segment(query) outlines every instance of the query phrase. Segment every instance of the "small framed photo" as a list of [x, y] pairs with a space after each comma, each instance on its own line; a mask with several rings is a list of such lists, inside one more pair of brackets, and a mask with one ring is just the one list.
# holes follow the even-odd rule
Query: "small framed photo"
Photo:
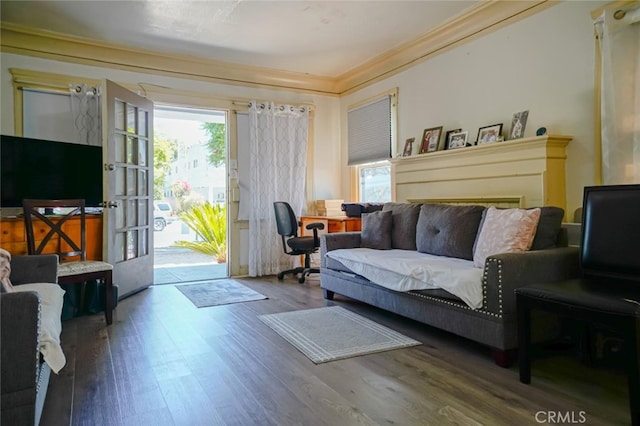
[[406, 140], [403, 152], [403, 157], [406, 157], [411, 155], [412, 154], [413, 144], [414, 140], [415, 142], [415, 138], [410, 138]]
[[448, 147], [451, 135], [462, 131], [462, 129], [454, 129], [447, 131], [445, 135], [444, 145], [443, 149], [448, 149]]
[[523, 137], [529, 111], [524, 111], [516, 113], [513, 116], [510, 133], [509, 134], [509, 138], [510, 140], [514, 139], [518, 139]]
[[498, 141], [501, 135], [503, 125], [502, 123], [496, 124], [489, 126], [481, 127], [478, 132], [477, 140], [477, 144], [483, 144], [490, 143]]
[[439, 127], [430, 128], [424, 130], [423, 135], [422, 141], [419, 152], [420, 154], [425, 153], [437, 151], [443, 127], [439, 125]]
[[447, 146], [447, 149], [455, 149], [465, 147], [467, 143], [468, 137], [468, 131], [463, 132], [451, 133]]

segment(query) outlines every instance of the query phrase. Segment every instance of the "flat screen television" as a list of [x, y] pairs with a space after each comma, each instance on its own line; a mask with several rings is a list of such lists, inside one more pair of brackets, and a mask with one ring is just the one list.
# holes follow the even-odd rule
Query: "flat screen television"
[[584, 187], [581, 247], [582, 270], [585, 276], [597, 276], [635, 281], [640, 283], [640, 184], [631, 184], [627, 185], [611, 185]]
[[98, 207], [103, 199], [103, 184], [102, 147], [10, 136], [0, 135], [0, 182], [1, 192], [0, 207], [21, 207], [24, 198], [42, 199], [72, 199], [81, 198], [85, 199], [87, 207]]

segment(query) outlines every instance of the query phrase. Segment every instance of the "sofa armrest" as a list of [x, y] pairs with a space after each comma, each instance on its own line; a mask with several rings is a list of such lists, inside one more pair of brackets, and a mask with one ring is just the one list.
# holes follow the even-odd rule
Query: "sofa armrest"
[[53, 253], [48, 255], [34, 255], [14, 256], [11, 261], [11, 272], [10, 279], [12, 284], [16, 285], [28, 283], [57, 283], [57, 278], [58, 256]]
[[537, 283], [554, 282], [580, 276], [579, 255], [579, 247], [561, 247], [550, 249], [511, 253], [505, 253], [489, 256], [485, 263], [483, 279], [483, 288], [485, 296], [484, 309], [505, 316], [515, 315], [516, 309], [515, 289]]
[[320, 241], [321, 261], [321, 267], [326, 267], [326, 263], [325, 254], [329, 251], [348, 248], [356, 248], [360, 247], [361, 241], [361, 232], [339, 232], [337, 233], [328, 233], [321, 235]]
[[0, 295], [0, 327], [1, 383], [2, 424], [7, 419], [28, 418], [33, 419], [35, 415], [36, 383], [39, 354], [38, 332], [40, 311], [40, 299], [37, 292], [29, 291], [25, 292], [5, 293]]

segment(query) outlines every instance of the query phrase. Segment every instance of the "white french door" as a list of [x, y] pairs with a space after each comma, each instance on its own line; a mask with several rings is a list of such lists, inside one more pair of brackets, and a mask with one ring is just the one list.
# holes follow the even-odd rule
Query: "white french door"
[[105, 165], [104, 192], [107, 202], [103, 213], [104, 227], [103, 242], [103, 258], [114, 266], [113, 281], [119, 288], [119, 297], [127, 296], [147, 287], [153, 283], [153, 106], [152, 102], [108, 80], [102, 82], [102, 113], [103, 157]]

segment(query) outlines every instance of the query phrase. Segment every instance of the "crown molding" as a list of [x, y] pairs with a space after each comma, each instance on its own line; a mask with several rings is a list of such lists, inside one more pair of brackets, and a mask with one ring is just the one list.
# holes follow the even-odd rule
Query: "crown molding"
[[434, 56], [496, 30], [530, 16], [558, 3], [557, 1], [541, 0], [511, 1], [492, 0], [481, 1], [466, 10], [461, 14], [447, 21], [416, 39], [404, 44], [377, 57], [367, 63], [344, 74], [338, 79], [338, 90], [340, 94], [344, 94], [355, 91], [381, 80], [390, 77]]
[[74, 63], [104, 67], [144, 73], [226, 84], [288, 90], [325, 95], [343, 95], [360, 89], [404, 70], [435, 55], [531, 15], [557, 3], [549, 0], [529, 0], [517, 1], [490, 0], [479, 2], [461, 14], [426, 33], [417, 39], [399, 46], [336, 78], [242, 65], [185, 55], [163, 53], [139, 49], [56, 33], [2, 22], [0, 29], [0, 50], [4, 52]]
[[3, 52], [12, 53], [67, 62], [111, 68], [123, 70], [234, 85], [261, 87], [292, 90], [330, 95], [335, 94], [335, 79], [313, 75], [256, 67], [247, 66], [185, 55], [163, 53], [117, 45], [94, 40], [81, 38], [3, 22], [0, 33], [1, 37], [0, 45]]

